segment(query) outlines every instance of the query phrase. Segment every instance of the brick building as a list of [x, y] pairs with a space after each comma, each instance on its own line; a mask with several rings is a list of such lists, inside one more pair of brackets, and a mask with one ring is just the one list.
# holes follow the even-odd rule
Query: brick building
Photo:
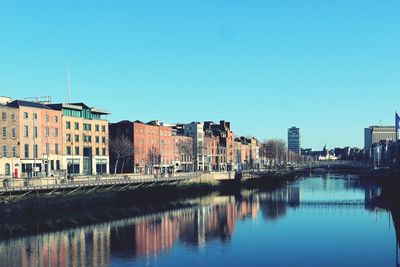
[[[175, 149], [174, 139], [172, 135], [172, 127], [164, 126], [162, 122], [154, 121], [147, 123], [139, 121], [121, 121], [121, 122], [110, 124], [110, 138], [115, 138], [118, 136], [123, 135], [133, 142], [133, 154], [131, 162], [125, 165], [124, 172], [147, 173], [155, 173], [172, 171], [175, 157], [174, 147]], [[114, 165], [116, 160], [112, 157], [112, 165]]]
[[219, 166], [222, 160], [220, 151], [219, 146], [219, 137], [214, 135], [213, 135], [212, 131], [208, 130], [206, 131], [205, 132], [204, 138], [205, 154], [205, 170], [208, 171], [214, 171], [219, 170]]
[[231, 129], [230, 122], [222, 121], [218, 124], [213, 123], [215, 122], [208, 121], [204, 123], [204, 131], [211, 131], [213, 135], [219, 137], [219, 148], [218, 146], [219, 157], [217, 157], [218, 161], [218, 170], [224, 170], [229, 171], [234, 170], [235, 158], [234, 138], [234, 133]]

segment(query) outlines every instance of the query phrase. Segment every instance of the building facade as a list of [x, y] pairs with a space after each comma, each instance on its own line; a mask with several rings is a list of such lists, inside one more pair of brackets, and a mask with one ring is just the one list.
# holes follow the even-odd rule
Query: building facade
[[109, 173], [109, 153], [108, 149], [109, 123], [107, 119], [108, 111], [90, 107], [83, 103], [62, 103], [60, 104], [53, 104], [47, 105], [52, 109], [58, 111], [61, 116], [60, 120], [62, 131], [61, 139], [62, 141], [62, 154], [61, 167], [62, 171], [69, 175], [86, 175], [105, 174]]
[[193, 171], [193, 159], [192, 161], [193, 153], [193, 142], [192, 137], [187, 136], [183, 135], [175, 135], [173, 136], [174, 142], [174, 155], [175, 153], [173, 165], [175, 173], [176, 172], [186, 172]]
[[369, 128], [365, 128], [364, 131], [364, 147], [367, 155], [371, 156], [371, 150], [373, 145], [376, 144], [380, 143], [382, 141], [395, 141], [396, 139], [396, 131], [395, 126], [370, 126]]
[[21, 177], [25, 178], [34, 177], [41, 177], [59, 174], [61, 170], [62, 150], [62, 137], [61, 112], [53, 109], [42, 103], [19, 100], [16, 100], [6, 104], [10, 107], [18, 109], [18, 125], [19, 155], [21, 163]]
[[186, 135], [192, 137], [193, 145], [193, 159], [196, 172], [197, 171], [204, 171], [205, 167], [204, 144], [204, 127], [203, 123], [197, 122], [193, 122], [188, 124], [184, 124], [183, 128], [185, 136]]
[[298, 154], [299, 156], [301, 153], [301, 138], [300, 129], [296, 127], [290, 127], [292, 128], [288, 129], [288, 150]]
[[20, 177], [20, 159], [19, 157], [20, 153], [19, 146], [19, 113], [17, 108], [12, 108], [5, 105], [0, 104], [0, 123], [1, 135], [0, 158], [0, 177], [7, 177], [5, 178], [13, 177], [17, 178]]
[[110, 138], [115, 138], [121, 135], [127, 136], [126, 137], [133, 142], [133, 150], [132, 163], [127, 165], [124, 171], [128, 172], [143, 173], [163, 173], [173, 171], [174, 166], [175, 154], [174, 150], [175, 146], [174, 139], [172, 133], [172, 127], [165, 126], [160, 122], [154, 121], [147, 123], [139, 121], [132, 122], [130, 121], [122, 121], [110, 125]]
[[234, 170], [236, 157], [235, 156], [235, 146], [234, 141], [235, 137], [234, 133], [231, 129], [231, 123], [221, 120], [219, 124], [217, 124], [211, 121], [204, 122], [204, 131], [210, 131], [215, 136], [219, 137], [219, 145], [218, 149], [219, 159], [218, 165], [219, 170], [228, 171]]

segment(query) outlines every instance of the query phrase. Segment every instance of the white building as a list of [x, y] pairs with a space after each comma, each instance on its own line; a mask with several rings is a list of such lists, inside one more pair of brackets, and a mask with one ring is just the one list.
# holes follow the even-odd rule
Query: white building
[[197, 122], [191, 122], [193, 123], [185, 124], [184, 127], [184, 134], [188, 136], [192, 137], [193, 143], [193, 158], [194, 162], [195, 170], [204, 170], [204, 127], [203, 123]]

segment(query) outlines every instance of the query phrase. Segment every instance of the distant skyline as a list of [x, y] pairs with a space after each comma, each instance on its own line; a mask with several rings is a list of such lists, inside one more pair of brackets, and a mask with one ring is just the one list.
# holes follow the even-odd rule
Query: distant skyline
[[301, 128], [302, 148], [321, 149], [326, 143], [330, 148], [348, 146], [363, 147], [363, 129], [371, 125], [394, 125], [394, 112], [400, 108], [400, 1], [348, 0], [326, 1], [314, 0], [250, 1], [220, 0], [187, 1], [183, 0], [123, 1], [72, 1], [3, 1], [0, 5], [0, 56], [0, 95], [18, 98], [46, 95], [52, 96], [55, 102], [67, 102], [67, 65], [70, 66], [72, 102], [82, 102], [109, 110], [112, 114], [109, 118], [111, 122], [127, 119], [147, 121], [157, 119], [169, 122], [185, 122], [223, 119], [232, 122], [233, 129], [237, 135], [253, 135], [260, 139], [275, 138], [287, 140], [287, 129], [293, 126]]

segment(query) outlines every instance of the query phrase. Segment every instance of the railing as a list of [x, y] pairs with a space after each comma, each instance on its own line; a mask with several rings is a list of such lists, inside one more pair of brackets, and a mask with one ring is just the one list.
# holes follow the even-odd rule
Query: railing
[[128, 185], [142, 184], [151, 183], [149, 184], [168, 182], [188, 180], [194, 179], [200, 177], [201, 173], [184, 173], [186, 174], [156, 175], [125, 175], [103, 176], [87, 176], [67, 178], [24, 179], [7, 179], [3, 181], [3, 188], [0, 188], [0, 193], [15, 192], [24, 192], [34, 191], [55, 190], [80, 188]]

